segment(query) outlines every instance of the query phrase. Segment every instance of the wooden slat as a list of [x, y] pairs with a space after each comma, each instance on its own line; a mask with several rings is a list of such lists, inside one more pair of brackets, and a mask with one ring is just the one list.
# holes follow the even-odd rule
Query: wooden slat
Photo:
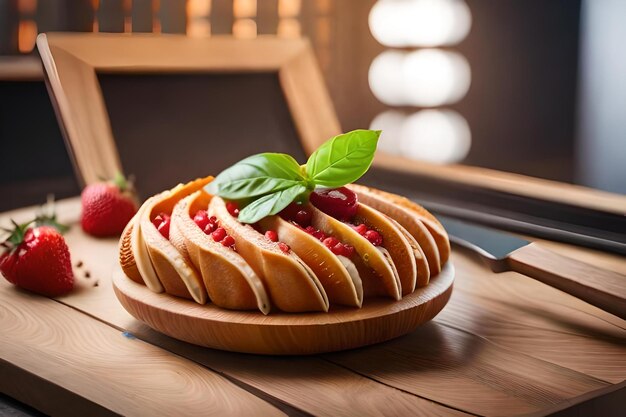
[[588, 392], [606, 387], [608, 384], [572, 370], [547, 363], [508, 349], [502, 348], [470, 333], [434, 323], [430, 323], [405, 337], [379, 346], [346, 353], [339, 353], [326, 356], [333, 362], [395, 387], [468, 412], [481, 415], [516, 415], [539, 411], [546, 407], [566, 401]]
[[124, 15], [123, 0], [108, 0], [106, 1], [100, 1], [97, 13], [99, 32], [109, 32], [116, 33], [124, 32]]
[[[7, 362], [26, 373], [34, 374], [49, 383], [73, 392], [92, 403], [100, 404], [94, 412], [100, 413], [103, 408], [122, 415], [178, 415], [182, 413], [190, 415], [283, 415], [280, 411], [210, 371], [187, 360], [139, 340], [126, 337], [111, 327], [51, 300], [16, 290], [4, 281], [0, 286], [0, 326], [3, 330], [0, 336], [1, 370], [7, 369]], [[60, 403], [58, 398], [47, 396], [46, 401], [39, 404], [43, 412], [61, 412], [65, 415], [90, 415], [90, 410], [82, 410]], [[0, 381], [0, 389], [7, 392], [7, 385], [14, 383], [3, 377]]]
[[232, 34], [233, 16], [233, 0], [212, 0], [211, 13], [210, 17], [211, 29], [212, 34]]
[[161, 22], [162, 33], [173, 33], [184, 34], [186, 31], [187, 22], [186, 7], [186, 0], [168, 0], [166, 1], [161, 1], [159, 14]]
[[132, 0], [132, 32], [139, 33], [143, 32], [146, 33], [152, 32], [153, 26], [153, 12], [152, 8], [153, 0]]

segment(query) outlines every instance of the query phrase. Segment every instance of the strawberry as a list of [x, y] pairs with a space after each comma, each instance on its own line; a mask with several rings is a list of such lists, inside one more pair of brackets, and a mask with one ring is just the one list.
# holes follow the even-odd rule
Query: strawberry
[[51, 297], [62, 295], [72, 290], [74, 281], [69, 250], [62, 235], [54, 227], [46, 225], [42, 226], [29, 227], [32, 222], [19, 225], [14, 223], [15, 227], [10, 236], [2, 245], [5, 249], [0, 256], [0, 270], [7, 280], [18, 287]]
[[112, 182], [91, 184], [84, 189], [81, 195], [82, 212], [81, 219], [81, 225], [84, 231], [91, 235], [100, 237], [119, 236], [122, 232], [127, 224], [137, 211], [137, 206], [131, 187], [122, 174], [118, 173]]

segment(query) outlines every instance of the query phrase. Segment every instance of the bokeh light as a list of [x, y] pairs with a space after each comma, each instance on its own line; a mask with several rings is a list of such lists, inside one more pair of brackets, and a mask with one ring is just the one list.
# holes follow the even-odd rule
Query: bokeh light
[[388, 47], [426, 47], [455, 44], [466, 38], [471, 26], [471, 13], [466, 3], [461, 0], [379, 0], [373, 7], [369, 16], [369, 24], [371, 32], [378, 42]]

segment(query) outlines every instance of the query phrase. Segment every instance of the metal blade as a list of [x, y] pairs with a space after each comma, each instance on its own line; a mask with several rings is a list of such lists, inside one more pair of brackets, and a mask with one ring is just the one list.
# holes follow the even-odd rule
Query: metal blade
[[529, 244], [530, 242], [516, 237], [507, 233], [494, 229], [469, 223], [444, 216], [437, 215], [437, 217], [443, 225], [450, 236], [452, 242], [478, 252], [485, 257], [495, 260], [502, 260], [506, 258], [508, 254], [520, 248]]

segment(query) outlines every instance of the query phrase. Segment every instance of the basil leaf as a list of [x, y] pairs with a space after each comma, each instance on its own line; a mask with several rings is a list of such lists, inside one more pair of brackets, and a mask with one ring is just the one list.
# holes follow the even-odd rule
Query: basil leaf
[[330, 187], [339, 187], [353, 182], [360, 178], [369, 168], [373, 160], [377, 144], [381, 131], [363, 130], [355, 130], [344, 134], [336, 136], [319, 147], [309, 158], [306, 165], [306, 172], [311, 181], [317, 186]]
[[269, 194], [259, 198], [241, 210], [238, 216], [238, 220], [243, 223], [254, 223], [267, 216], [277, 214], [293, 201], [296, 197], [306, 191], [308, 189], [303, 185], [296, 185], [289, 188]]
[[262, 153], [246, 158], [220, 173], [214, 180], [205, 187], [206, 192], [228, 199], [240, 199], [259, 196], [305, 183], [300, 166], [294, 158], [287, 154], [275, 153]]

